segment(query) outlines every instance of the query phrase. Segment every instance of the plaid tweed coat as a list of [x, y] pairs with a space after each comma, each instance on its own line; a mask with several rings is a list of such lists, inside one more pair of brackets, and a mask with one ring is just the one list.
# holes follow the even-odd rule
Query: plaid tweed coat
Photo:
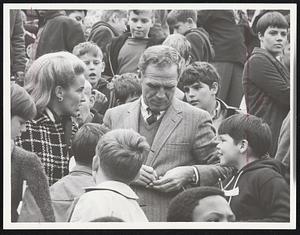
[[[67, 147], [67, 144], [65, 143], [63, 126], [61, 122], [55, 121], [54, 117], [51, 112], [44, 111], [43, 113], [37, 116], [34, 120], [26, 122], [26, 131], [22, 133], [20, 137], [17, 137], [16, 144], [26, 150], [36, 153], [40, 159], [44, 167], [47, 176], [49, 181], [49, 187], [64, 176], [68, 174], [68, 168], [71, 146]], [[77, 125], [73, 121], [72, 126], [72, 138], [78, 129]]]

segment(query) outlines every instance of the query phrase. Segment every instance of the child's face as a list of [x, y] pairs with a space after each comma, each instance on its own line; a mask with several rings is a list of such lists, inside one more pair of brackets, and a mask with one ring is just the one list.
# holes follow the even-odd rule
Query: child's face
[[187, 22], [178, 22], [173, 26], [174, 34], [177, 33], [183, 35], [191, 28], [189, 26], [191, 25]]
[[198, 205], [194, 208], [193, 212], [192, 217], [193, 222], [234, 222], [235, 220], [235, 216], [232, 211], [226, 200], [226, 199], [221, 196], [217, 195], [212, 195], [214, 196], [209, 196], [204, 198], [199, 201]]
[[79, 124], [81, 124], [85, 123], [90, 114], [90, 110], [92, 106], [91, 102], [92, 90], [91, 84], [86, 80], [85, 83], [83, 91], [84, 98], [81, 102], [79, 106], [79, 108], [78, 115], [76, 119]]
[[104, 62], [102, 62], [102, 58], [98, 55], [94, 55], [94, 54], [89, 52], [79, 57], [86, 65], [87, 67], [85, 74], [85, 78], [90, 82], [93, 88], [94, 88], [98, 85], [97, 84], [101, 77], [101, 73], [103, 72], [104, 68]]
[[215, 105], [215, 94], [214, 90], [210, 88], [207, 84], [200, 82], [196, 82], [191, 85], [185, 85], [183, 89], [185, 93], [187, 101], [192, 105], [196, 107], [201, 108], [209, 112], [212, 106]]
[[240, 155], [240, 151], [239, 144], [235, 144], [233, 138], [231, 137], [227, 134], [221, 134], [223, 135], [219, 135], [219, 142], [217, 146], [217, 150], [218, 156], [220, 159], [220, 163], [221, 165], [236, 166], [241, 154]]
[[276, 56], [280, 55], [282, 51], [287, 40], [287, 29], [279, 28], [275, 27], [271, 27], [269, 26], [264, 33], [264, 35], [259, 34], [260, 44], [261, 42], [261, 48], [265, 49], [266, 50], [274, 56]]
[[138, 15], [131, 11], [129, 17], [128, 24], [130, 28], [130, 31], [133, 38], [148, 38], [149, 31], [153, 24], [152, 19], [152, 12], [150, 11], [146, 11], [139, 14]]

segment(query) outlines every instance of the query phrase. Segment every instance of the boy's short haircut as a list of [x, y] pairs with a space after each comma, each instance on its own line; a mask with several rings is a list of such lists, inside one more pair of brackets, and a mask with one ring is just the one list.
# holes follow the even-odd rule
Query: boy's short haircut
[[[180, 82], [181, 82], [183, 86], [186, 85], [191, 85], [197, 82], [201, 82], [207, 84], [211, 89], [213, 84], [215, 81], [219, 86], [220, 81], [220, 77], [215, 67], [211, 64], [207, 62], [204, 62], [196, 61], [187, 66], [182, 73], [180, 78]], [[219, 89], [217, 90], [220, 90], [220, 86]]]
[[166, 38], [162, 44], [163, 45], [172, 47], [176, 49], [185, 60], [186, 61], [188, 60], [191, 54], [191, 45], [189, 41], [188, 41], [186, 37], [180, 34], [171, 34]]
[[127, 16], [127, 11], [125, 10], [103, 10], [101, 17], [101, 20], [105, 22], [109, 22], [109, 21], [113, 14], [117, 15], [119, 19], [120, 18], [126, 18]]
[[99, 141], [96, 148], [96, 155], [100, 161], [100, 167], [104, 174], [110, 178], [110, 179], [127, 183], [131, 182], [137, 176], [145, 158], [144, 151], [148, 151], [150, 148], [145, 138], [133, 130], [131, 129], [115, 129], [105, 134]]
[[72, 151], [74, 155], [75, 161], [77, 161], [80, 163], [87, 165], [91, 165], [93, 160], [93, 158], [95, 155], [95, 151], [97, 144], [99, 140], [103, 135], [109, 131], [107, 128], [99, 124], [93, 123], [86, 123], [78, 130], [74, 136], [72, 143]]
[[248, 140], [248, 144], [251, 149], [253, 155], [258, 158], [262, 158], [267, 154], [271, 147], [272, 143], [272, 136], [270, 128], [268, 124], [263, 121], [264, 120], [253, 115], [247, 114], [237, 114], [231, 116], [224, 120], [222, 122], [219, 127], [218, 131], [218, 135], [227, 134], [233, 139], [235, 144], [244, 139]]
[[186, 190], [180, 193], [175, 197], [171, 200], [168, 210], [167, 218], [167, 222], [192, 222], [193, 211], [196, 206], [201, 203], [200, 200], [209, 196], [214, 196], [218, 195], [224, 197], [224, 192], [220, 189], [216, 187], [203, 186], [201, 187], [197, 187], [189, 189]]
[[103, 53], [100, 47], [95, 43], [91, 41], [86, 41], [88, 42], [84, 42], [80, 43], [73, 48], [73, 52], [72, 52], [75, 56], [79, 57], [84, 55], [88, 53], [93, 53], [93, 55], [97, 57], [99, 56], [101, 59], [102, 61], [103, 57]]
[[268, 12], [261, 16], [256, 25], [256, 31], [257, 33], [261, 33], [261, 35], [264, 35], [265, 32], [268, 27], [275, 27], [279, 28], [288, 29], [289, 27], [289, 25], [285, 17], [280, 13], [276, 11], [271, 11], [273, 12]]
[[133, 73], [125, 73], [113, 80], [114, 88], [115, 99], [119, 100], [119, 104], [124, 104], [128, 97], [133, 96], [137, 96], [137, 97], [141, 96], [142, 92], [141, 84], [137, 74]]
[[173, 10], [168, 14], [167, 18], [167, 22], [170, 27], [171, 27], [178, 23], [179, 22], [186, 23], [188, 18], [192, 18], [194, 22], [197, 22], [197, 11], [195, 10]]
[[84, 16], [88, 15], [87, 14], [87, 10], [83, 10], [75, 9], [73, 10], [65, 10], [67, 16], [68, 16], [72, 13], [78, 11], [78, 12], [82, 12], [83, 11], [84, 12]]
[[137, 15], [145, 13], [151, 12], [151, 18], [154, 18], [154, 11], [152, 10], [128, 10], [128, 17], [129, 17], [131, 12], [132, 12]]
[[184, 64], [183, 58], [180, 55], [178, 51], [174, 48], [168, 46], [162, 45], [155, 45], [157, 46], [152, 46], [147, 48], [141, 56], [138, 64], [139, 72], [144, 73], [146, 69], [149, 65], [154, 65], [159, 67], [163, 67], [167, 65], [169, 65], [170, 66], [174, 64], [178, 66], [177, 67], [178, 77], [180, 74]]

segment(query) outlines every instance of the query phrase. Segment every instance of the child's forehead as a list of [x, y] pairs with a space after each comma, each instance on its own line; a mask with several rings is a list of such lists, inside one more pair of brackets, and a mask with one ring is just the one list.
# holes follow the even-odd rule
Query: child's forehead
[[98, 60], [102, 60], [102, 55], [99, 53], [91, 51], [87, 51], [87, 52], [79, 56], [80, 59], [92, 60], [96, 59]]
[[233, 142], [233, 138], [228, 134], [223, 133], [221, 134], [218, 133], [218, 137], [223, 139], [226, 140], [232, 140]]
[[275, 26], [271, 25], [267, 27], [266, 32], [267, 30], [269, 31], [272, 30], [279, 31], [283, 32], [282, 31], [286, 32], [289, 30], [286, 28], [282, 28]]

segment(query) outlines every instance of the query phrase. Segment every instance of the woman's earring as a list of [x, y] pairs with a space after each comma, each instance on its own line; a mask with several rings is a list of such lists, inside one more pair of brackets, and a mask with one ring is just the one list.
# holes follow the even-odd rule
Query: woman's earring
[[61, 102], [63, 101], [63, 97], [58, 97], [58, 101]]

